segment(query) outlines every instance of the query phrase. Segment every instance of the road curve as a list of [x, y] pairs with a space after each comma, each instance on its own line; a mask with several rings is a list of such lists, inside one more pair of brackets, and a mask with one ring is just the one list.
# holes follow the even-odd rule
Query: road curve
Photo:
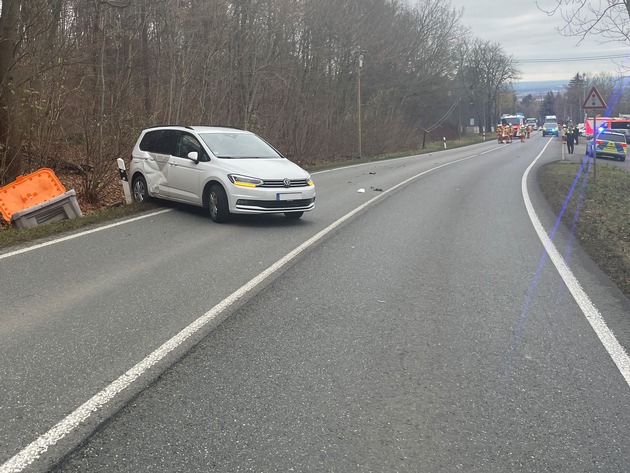
[[[520, 180], [547, 141], [533, 140], [501, 146], [489, 142], [474, 147], [317, 174], [318, 208], [296, 224], [272, 217], [241, 219], [228, 226], [215, 226], [193, 209], [180, 209], [2, 260], [3, 269], [31, 268], [13, 283], [7, 311], [2, 311], [5, 364], [0, 388], [7, 401], [1, 412], [3, 456], [10, 457], [174, 335], [208, 312], [309, 239], [320, 238], [231, 308], [218, 330], [213, 323], [138, 383], [34, 461], [32, 467], [45, 469], [110, 413], [114, 412], [198, 341], [199, 345], [140, 395], [61, 467], [60, 471], [121, 471], [142, 470], [233, 471], [252, 469], [410, 470], [412, 465], [425, 465], [427, 471], [515, 469], [518, 464], [555, 471], [553, 466], [605, 459], [612, 472], [627, 459], [627, 451], [604, 456], [604, 449], [627, 437], [627, 385], [548, 259], [524, 206]], [[628, 346], [626, 303], [561, 228], [556, 236], [582, 283], [622, 346]], [[535, 192], [531, 197], [545, 228], [553, 227], [553, 217]], [[557, 148], [548, 147], [540, 161], [557, 159]], [[67, 259], [69, 251], [81, 261], [75, 268]], [[581, 436], [585, 426], [602, 437]]]

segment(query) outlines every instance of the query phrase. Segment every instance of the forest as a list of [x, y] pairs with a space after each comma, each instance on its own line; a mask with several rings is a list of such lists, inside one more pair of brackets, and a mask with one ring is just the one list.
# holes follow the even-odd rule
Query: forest
[[78, 193], [88, 202], [98, 201], [116, 169], [116, 158], [128, 158], [141, 129], [159, 124], [224, 125], [252, 130], [275, 145], [287, 157], [303, 165], [420, 148], [427, 139], [440, 139], [445, 126], [456, 130], [463, 114], [490, 129], [497, 117], [502, 96], [519, 76], [517, 61], [498, 44], [475, 38], [461, 23], [461, 13], [446, 0], [246, 0], [2, 0], [0, 24], [0, 186], [38, 167], [73, 168], [81, 177]]

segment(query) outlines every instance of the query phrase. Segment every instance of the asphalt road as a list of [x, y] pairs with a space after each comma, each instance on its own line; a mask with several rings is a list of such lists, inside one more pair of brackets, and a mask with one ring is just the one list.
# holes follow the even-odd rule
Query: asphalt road
[[[499, 145], [492, 141], [472, 147], [316, 174], [317, 208], [297, 223], [275, 216], [239, 218], [229, 225], [216, 225], [194, 208], [164, 207], [170, 211], [28, 251], [0, 254], [4, 289], [0, 319], [0, 471], [46, 471], [61, 458], [56, 471], [626, 471], [630, 460], [630, 394], [623, 354], [614, 353], [565, 279], [547, 255], [525, 205], [521, 179], [549, 140], [535, 135], [524, 144]], [[580, 249], [565, 228], [554, 231], [554, 244], [620, 346], [630, 347], [630, 304]], [[139, 364], [146, 370], [82, 417], [79, 406], [118, 382], [127, 370]], [[533, 209], [548, 233], [556, 221], [537, 191], [534, 167], [526, 184]], [[205, 314], [210, 319], [169, 352], [162, 344]], [[558, 139], [548, 145], [536, 165], [561, 157]], [[164, 353], [161, 358], [141, 363], [152, 352]]]

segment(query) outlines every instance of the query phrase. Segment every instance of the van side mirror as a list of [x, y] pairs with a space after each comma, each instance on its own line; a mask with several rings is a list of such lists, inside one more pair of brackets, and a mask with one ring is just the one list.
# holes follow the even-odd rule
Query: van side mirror
[[193, 161], [196, 165], [199, 162], [198, 153], [197, 151], [192, 151], [187, 154], [187, 157]]

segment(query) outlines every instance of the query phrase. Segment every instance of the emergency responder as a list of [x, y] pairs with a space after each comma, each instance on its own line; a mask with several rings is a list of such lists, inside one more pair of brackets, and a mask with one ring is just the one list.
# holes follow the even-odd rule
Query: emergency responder
[[565, 135], [567, 146], [568, 154], [573, 154], [574, 150], [574, 140], [575, 142], [573, 127], [569, 125], [565, 128]]
[[531, 125], [528, 124], [526, 127], [526, 136], [529, 140], [530, 136], [532, 129]]
[[578, 145], [579, 143], [579, 128], [576, 124], [573, 129], [573, 133], [574, 137], [575, 145]]
[[507, 128], [507, 132], [509, 143], [511, 143], [514, 135], [514, 130], [511, 124], [509, 124]]
[[503, 128], [502, 124], [498, 124], [496, 128], [497, 132], [498, 139], [498, 143], [502, 144], [503, 142]]
[[502, 139], [503, 143], [509, 143], [510, 141], [508, 126], [503, 126], [502, 129]]
[[526, 132], [525, 128], [521, 126], [518, 130], [518, 135], [520, 139], [520, 142], [523, 143], [525, 142]]

